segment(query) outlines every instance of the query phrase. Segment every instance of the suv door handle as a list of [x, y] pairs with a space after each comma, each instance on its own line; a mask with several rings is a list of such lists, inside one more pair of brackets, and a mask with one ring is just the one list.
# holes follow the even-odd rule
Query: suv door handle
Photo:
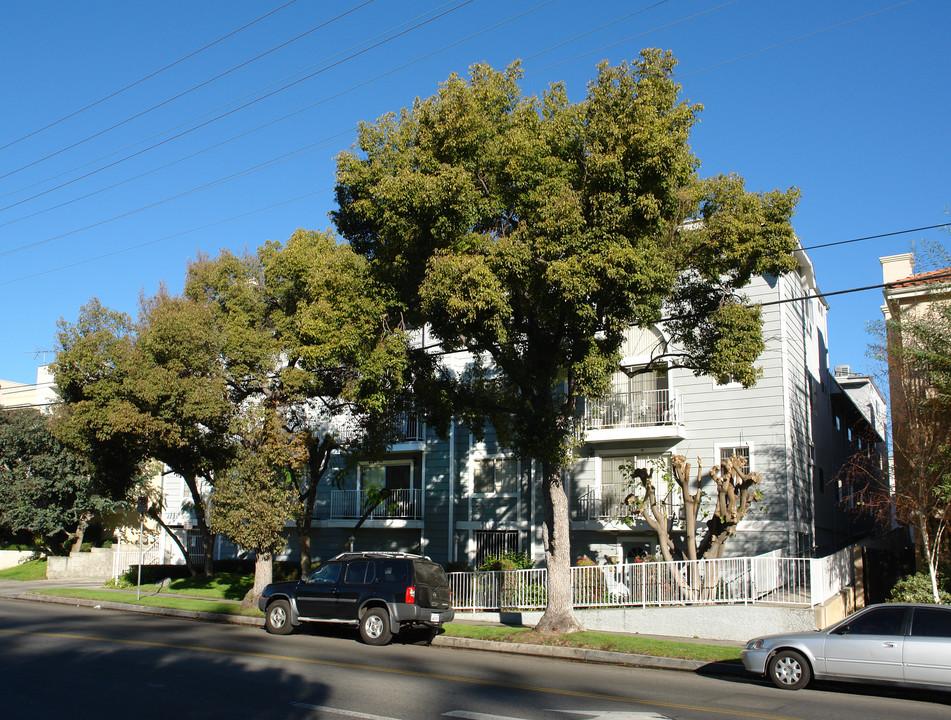
[[891, 648], [895, 647], [895, 643], [893, 642], [884, 642], [883, 645], [884, 647]]

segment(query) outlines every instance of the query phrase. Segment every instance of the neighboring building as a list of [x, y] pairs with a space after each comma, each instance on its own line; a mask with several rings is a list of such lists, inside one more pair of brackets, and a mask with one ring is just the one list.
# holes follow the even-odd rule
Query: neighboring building
[[47, 365], [38, 367], [36, 383], [32, 385], [4, 380], [0, 380], [0, 406], [5, 408], [32, 407], [47, 412], [58, 401], [52, 375]]
[[[817, 468], [816, 488], [817, 536], [817, 555], [824, 556], [843, 545], [868, 536], [876, 530], [875, 521], [862, 507], [868, 499], [868, 489], [888, 489], [890, 480], [889, 459], [887, 437], [887, 407], [885, 399], [870, 375], [853, 373], [848, 365], [839, 365], [834, 368], [831, 406], [835, 436], [826, 451], [838, 454], [832, 464], [839, 468], [832, 479], [822, 477], [823, 469]], [[825, 493], [831, 493], [838, 504], [832, 506], [821, 497]], [[847, 513], [840, 512], [843, 507], [849, 509]], [[855, 476], [848, 477], [851, 470]]]
[[[888, 352], [889, 388], [892, 423], [894, 482], [899, 489], [912, 478], [923, 476], [919, 469], [930, 467], [947, 445], [947, 430], [940, 423], [924, 420], [914, 406], [932, 390], [927, 377], [906, 371], [901, 350], [907, 340], [892, 323], [885, 326]], [[885, 286], [882, 313], [886, 322], [918, 317], [926, 313], [935, 305], [951, 302], [951, 268], [947, 268], [916, 274], [913, 254], [906, 253], [880, 258]]]
[[[763, 375], [753, 389], [734, 384], [717, 386], [712, 379], [670, 366], [640, 373], [663, 336], [663, 328], [629, 330], [611, 395], [583, 405], [585, 437], [566, 482], [571, 506], [572, 557], [587, 556], [599, 562], [620, 562], [656, 553], [656, 539], [645, 523], [619, 521], [629, 511], [622, 501], [629, 489], [620, 467], [626, 463], [667, 465], [672, 454], [686, 455], [695, 478], [699, 457], [705, 486], [713, 484], [707, 472], [734, 452], [749, 459], [749, 468], [761, 474], [763, 499], [739, 526], [738, 535], [727, 544], [727, 555], [752, 555], [779, 549], [791, 556], [825, 555], [857, 540], [862, 529], [850, 519], [848, 494], [840, 490], [836, 477], [845, 460], [859, 448], [885, 459], [884, 400], [869, 378], [843, 371], [835, 378], [828, 366], [827, 303], [820, 298], [811, 261], [800, 251], [798, 271], [779, 277], [756, 278], [745, 290], [751, 301], [763, 304], [765, 350], [758, 362]], [[485, 556], [514, 549], [542, 559], [542, 501], [537, 482], [540, 467], [500, 444], [490, 427], [481, 440], [461, 424], [453, 424], [446, 439], [410, 420], [402, 443], [394, 445], [383, 461], [351, 465], [339, 486], [323, 480], [312, 534], [315, 559], [326, 559], [350, 543], [357, 550], [416, 550], [442, 562], [476, 565]], [[184, 530], [188, 513], [179, 513], [183, 495], [174, 476], [164, 476], [168, 517]], [[354, 532], [368, 486], [389, 488], [391, 496]], [[295, 532], [289, 522], [289, 558], [297, 557]], [[228, 557], [236, 549], [220, 543], [215, 556]], [[460, 354], [446, 361], [462, 369], [468, 359]], [[676, 517], [679, 503], [671, 496], [668, 510]]]

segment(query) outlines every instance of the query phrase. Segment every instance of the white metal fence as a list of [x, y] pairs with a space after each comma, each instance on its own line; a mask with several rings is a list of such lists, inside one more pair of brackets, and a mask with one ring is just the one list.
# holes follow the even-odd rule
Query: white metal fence
[[[776, 604], [810, 606], [821, 603], [851, 583], [851, 548], [828, 558], [783, 558], [777, 552], [760, 556], [677, 562], [646, 562], [617, 565], [581, 566], [571, 568], [574, 607], [654, 606], [698, 604]], [[545, 608], [547, 600], [547, 571], [542, 568], [515, 571], [457, 572], [449, 574], [454, 607], [459, 610], [524, 610]]]
[[146, 548], [130, 550], [115, 550], [113, 553], [113, 580], [116, 581], [118, 577], [128, 571], [132, 566], [140, 564], [145, 565], [159, 565], [165, 562], [164, 555], [157, 544], [152, 544]]

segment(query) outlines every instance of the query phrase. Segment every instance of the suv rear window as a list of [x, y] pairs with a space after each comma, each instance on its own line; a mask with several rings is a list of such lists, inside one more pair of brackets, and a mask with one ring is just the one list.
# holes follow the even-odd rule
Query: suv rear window
[[381, 576], [383, 581], [389, 583], [408, 584], [407, 569], [407, 563], [402, 561], [390, 560], [378, 561]]
[[414, 562], [416, 574], [417, 583], [433, 586], [441, 586], [448, 585], [448, 579], [442, 567], [434, 563], [424, 562]]

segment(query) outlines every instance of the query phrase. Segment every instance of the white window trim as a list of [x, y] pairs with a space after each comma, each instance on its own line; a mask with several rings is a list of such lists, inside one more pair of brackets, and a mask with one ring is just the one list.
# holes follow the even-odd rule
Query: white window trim
[[[476, 446], [467, 463], [467, 480], [469, 496], [475, 498], [493, 499], [498, 498], [518, 498], [519, 490], [521, 475], [521, 462], [514, 453], [508, 452], [489, 453], [485, 451], [484, 447], [481, 443]], [[495, 460], [497, 459], [513, 459], [516, 463], [516, 490], [512, 492], [505, 492], [479, 493], [475, 492], [474, 481], [476, 462], [484, 460]]]
[[714, 463], [718, 466], [720, 462], [721, 450], [725, 448], [731, 448], [744, 447], [748, 449], [749, 453], [749, 465], [745, 471], [752, 472], [756, 470], [756, 461], [753, 441], [735, 441], [733, 442], [721, 442], [715, 443], [713, 455]]

